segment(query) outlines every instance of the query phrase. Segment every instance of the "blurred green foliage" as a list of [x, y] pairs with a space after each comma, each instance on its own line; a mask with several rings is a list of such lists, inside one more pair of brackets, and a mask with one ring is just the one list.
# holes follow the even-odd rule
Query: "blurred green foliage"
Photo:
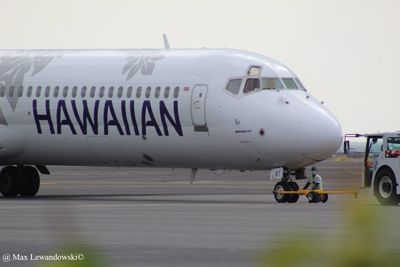
[[[283, 233], [276, 241], [276, 245], [265, 250], [261, 256], [261, 266], [276, 267], [298, 267], [302, 266], [335, 267], [395, 267], [400, 266], [400, 254], [384, 246], [385, 242], [385, 221], [381, 214], [384, 207], [378, 205], [360, 204], [366, 202], [362, 201], [356, 201], [353, 203], [344, 207], [343, 212], [344, 230], [339, 233], [331, 240], [312, 232], [307, 233], [296, 227], [290, 232]], [[396, 209], [397, 213], [397, 207], [392, 207]]]
[[98, 251], [94, 248], [82, 243], [68, 243], [61, 248], [54, 252], [48, 255], [56, 255], [54, 254], [63, 255], [83, 255], [84, 258], [81, 260], [73, 260], [51, 261], [46, 261], [41, 263], [40, 267], [100, 267], [105, 266], [104, 262], [102, 261], [102, 257], [100, 256]]

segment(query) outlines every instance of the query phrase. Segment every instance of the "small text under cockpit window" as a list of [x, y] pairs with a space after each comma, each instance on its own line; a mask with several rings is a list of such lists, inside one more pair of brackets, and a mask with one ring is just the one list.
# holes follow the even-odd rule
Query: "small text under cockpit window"
[[250, 78], [248, 79], [247, 79], [244, 90], [244, 93], [248, 93], [257, 89], [260, 89], [260, 80], [257, 78]]
[[279, 78], [263, 78], [262, 81], [262, 89], [264, 90], [279, 89], [283, 89], [283, 86]]
[[283, 82], [285, 85], [287, 89], [298, 89], [298, 87], [294, 80], [291, 78], [283, 78], [283, 80], [282, 78]]
[[238, 94], [240, 89], [242, 80], [240, 79], [234, 79], [230, 80], [228, 84], [226, 89], [230, 92], [234, 94]]

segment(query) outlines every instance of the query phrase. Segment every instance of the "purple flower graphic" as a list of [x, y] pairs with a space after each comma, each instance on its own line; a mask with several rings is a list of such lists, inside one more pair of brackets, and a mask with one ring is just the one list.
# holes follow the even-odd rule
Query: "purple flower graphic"
[[18, 94], [16, 93], [19, 87], [23, 85], [25, 77], [29, 72], [31, 77], [35, 76], [37, 74], [45, 68], [55, 56], [48, 56], [44, 51], [42, 56], [41, 53], [31, 56], [27, 53], [15, 54], [8, 55], [0, 58], [0, 86], [5, 86], [5, 88], [9, 88], [13, 85], [15, 92], [11, 95], [7, 93], [6, 94], [7, 99], [14, 112], [18, 101]]
[[127, 61], [123, 68], [122, 73], [122, 75], [126, 75], [126, 81], [130, 80], [130, 79], [136, 75], [139, 70], [140, 70], [141, 74], [144, 75], [152, 75], [153, 72], [155, 67], [155, 62], [164, 58], [165, 56], [162, 54], [158, 54], [154, 55], [150, 55], [132, 56], [127, 58]]

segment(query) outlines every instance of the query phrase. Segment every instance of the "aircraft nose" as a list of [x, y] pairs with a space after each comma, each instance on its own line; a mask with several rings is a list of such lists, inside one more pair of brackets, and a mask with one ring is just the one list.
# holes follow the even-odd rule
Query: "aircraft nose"
[[336, 153], [340, 146], [342, 142], [342, 131], [341, 126], [338, 120], [332, 113], [325, 109], [320, 109], [311, 116], [311, 120], [309, 120], [308, 126], [310, 129], [308, 130], [311, 143], [309, 143], [310, 147], [308, 148], [306, 153], [308, 157], [314, 160], [323, 160], [327, 158]]

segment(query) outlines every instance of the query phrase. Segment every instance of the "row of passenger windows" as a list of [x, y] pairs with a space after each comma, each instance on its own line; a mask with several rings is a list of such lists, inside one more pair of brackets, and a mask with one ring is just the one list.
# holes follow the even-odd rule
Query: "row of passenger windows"
[[[180, 90], [180, 87], [175, 87], [172, 91], [171, 87], [164, 87], [166, 88], [157, 87], [153, 90], [152, 86], [144, 88], [138, 86], [135, 90], [132, 86], [127, 88], [121, 87], [117, 88], [111, 87], [107, 88], [103, 86], [99, 87], [94, 86], [90, 88], [86, 87], [86, 86], [78, 88], [77, 86], [71, 88], [67, 86], [61, 88], [60, 86], [50, 87], [51, 86], [44, 87], [38, 86], [36, 87], [30, 86], [26, 88], [26, 96], [30, 97], [34, 96], [39, 97], [43, 96], [46, 97], [57, 97], [59, 96], [66, 97], [70, 96], [74, 98], [79, 96], [83, 98], [88, 97], [92, 98], [97, 97], [101, 98], [105, 97], [112, 98], [115, 92], [118, 98], [125, 97], [130, 98], [134, 95], [136, 98], [140, 98], [143, 91], [145, 98], [150, 98], [153, 92], [155, 98], [159, 98], [162, 96], [165, 98], [169, 98], [171, 93], [174, 98], [178, 98]], [[7, 95], [13, 98], [15, 93], [19, 97], [24, 96], [24, 87], [22, 86], [18, 87], [18, 92], [14, 86], [7, 87], [2, 85], [0, 88], [0, 97]]]
[[303, 85], [298, 78], [292, 79], [294, 78], [260, 78], [262, 79], [256, 78], [249, 78], [245, 80], [239, 79], [234, 79], [230, 80], [227, 86], [227, 90], [234, 94], [238, 94], [241, 88], [242, 82], [245, 82], [243, 90], [243, 93], [248, 93], [258, 89], [266, 90], [283, 89], [301, 89], [307, 91]]

